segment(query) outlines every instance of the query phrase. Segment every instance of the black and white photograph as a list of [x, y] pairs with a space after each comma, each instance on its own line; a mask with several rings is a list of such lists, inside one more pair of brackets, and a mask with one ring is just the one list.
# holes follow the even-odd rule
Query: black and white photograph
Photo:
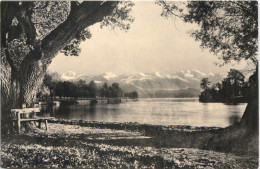
[[172, 1], [154, 1], [150, 0], [128, 1], [19, 1], [0, 1], [1, 13], [1, 130], [0, 168], [182, 168], [204, 168], [209, 169], [220, 168], [257, 169], [259, 165], [259, 110], [258, 57], [258, 1]]

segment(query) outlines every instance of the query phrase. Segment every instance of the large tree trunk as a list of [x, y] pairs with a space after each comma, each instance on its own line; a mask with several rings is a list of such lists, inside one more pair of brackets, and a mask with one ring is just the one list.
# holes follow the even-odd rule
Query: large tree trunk
[[2, 57], [2, 65], [4, 64], [5, 65], [1, 67], [3, 73], [1, 77], [1, 125], [2, 123], [1, 128], [3, 132], [6, 132], [8, 128], [9, 130], [10, 128], [12, 115], [10, 113], [10, 109], [21, 108], [22, 108], [22, 104], [27, 104], [27, 106], [31, 107], [36, 98], [37, 91], [42, 81], [43, 77], [45, 73], [45, 69], [40, 63], [40, 61], [29, 64], [28, 65], [26, 69], [21, 70], [19, 74], [16, 73], [18, 72], [12, 72], [12, 70], [8, 63], [4, 57]]
[[75, 38], [76, 35], [86, 28], [94, 24], [103, 20], [105, 16], [107, 16], [111, 14], [118, 3], [117, 1], [109, 1], [105, 2], [99, 1], [85, 1], [80, 5], [73, 10], [71, 12], [66, 21], [61, 24], [43, 39], [42, 42], [41, 48], [42, 48], [44, 54], [42, 60], [43, 58], [44, 63], [50, 63], [52, 59], [56, 56], [56, 54]]
[[[249, 80], [250, 86], [250, 95], [248, 103], [240, 122], [232, 125], [224, 129], [218, 131], [210, 137], [206, 139], [203, 145], [204, 148], [227, 152], [231, 152], [245, 154], [251, 154], [258, 155], [259, 139], [258, 127], [259, 125], [259, 114], [258, 86], [258, 69], [252, 76], [251, 76]], [[207, 135], [205, 132], [205, 137]]]
[[251, 76], [249, 80], [250, 86], [249, 95], [250, 95], [248, 104], [242, 118], [240, 123], [241, 127], [245, 128], [249, 131], [254, 133], [258, 133], [259, 125], [259, 111], [258, 113], [259, 107], [258, 84], [258, 68], [255, 73]]
[[[2, 63], [1, 67], [2, 71], [1, 82], [1, 111], [2, 129], [10, 123], [10, 109], [15, 108], [20, 108], [24, 102], [31, 106], [35, 98], [37, 89], [40, 84], [48, 66], [55, 55], [69, 43], [84, 29], [100, 21], [112, 12], [118, 2], [89, 2], [83, 2], [79, 5], [73, 7], [67, 19], [53, 30], [43, 39], [36, 39], [36, 30], [31, 19], [34, 6], [34, 2], [22, 2], [22, 5], [19, 5], [19, 2], [5, 2], [1, 3], [1, 57]], [[15, 17], [18, 21], [18, 24], [13, 24], [12, 22]], [[18, 50], [17, 45], [20, 45]]]

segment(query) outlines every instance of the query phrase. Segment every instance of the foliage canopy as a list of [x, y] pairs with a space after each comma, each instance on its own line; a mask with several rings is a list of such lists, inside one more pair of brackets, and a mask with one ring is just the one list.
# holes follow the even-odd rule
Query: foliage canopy
[[161, 16], [168, 17], [172, 16], [180, 18], [186, 22], [191, 23], [195, 23], [199, 25], [199, 30], [195, 30], [190, 32], [191, 36], [195, 38], [196, 41], [201, 41], [201, 48], [208, 48], [212, 53], [219, 54], [219, 58], [223, 60], [224, 64], [234, 60], [239, 62], [243, 59], [253, 61], [257, 66], [258, 42], [258, 1], [205, 1], [201, 2], [197, 1], [193, 1], [185, 3], [186, 8], [179, 4], [180, 3], [172, 2], [161, 1], [157, 3], [162, 7], [163, 10]]

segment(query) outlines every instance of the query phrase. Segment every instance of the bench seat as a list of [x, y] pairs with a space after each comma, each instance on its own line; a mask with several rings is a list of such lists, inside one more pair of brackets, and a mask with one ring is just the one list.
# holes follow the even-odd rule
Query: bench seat
[[23, 118], [19, 120], [22, 121], [38, 121], [42, 120], [42, 121], [46, 120], [55, 119], [52, 117], [44, 117], [36, 116], [38, 117], [30, 118]]
[[20, 132], [21, 124], [21, 122], [27, 122], [34, 121], [34, 122], [38, 121], [39, 123], [39, 128], [41, 128], [41, 123], [44, 122], [45, 124], [46, 130], [48, 130], [48, 120], [53, 119], [53, 117], [47, 117], [37, 116], [37, 113], [40, 112], [40, 108], [25, 108], [21, 109], [11, 109], [11, 114], [13, 118], [13, 122], [17, 121], [16, 122], [17, 124], [18, 133]]

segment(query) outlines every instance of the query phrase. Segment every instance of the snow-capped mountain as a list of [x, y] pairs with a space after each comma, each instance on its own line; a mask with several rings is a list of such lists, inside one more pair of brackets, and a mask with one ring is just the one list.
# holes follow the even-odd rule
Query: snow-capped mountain
[[60, 78], [63, 80], [73, 80], [79, 77], [80, 76], [75, 73], [76, 72], [71, 71], [66, 72], [68, 73], [63, 73]]
[[208, 77], [212, 83], [220, 82], [226, 75], [221, 73], [216, 74], [210, 73], [211, 74], [206, 74], [197, 70], [189, 70], [185, 71], [181, 71], [171, 74], [163, 74], [159, 72], [149, 73], [143, 73], [141, 72], [136, 74], [126, 75], [127, 74], [121, 75], [117, 75], [111, 72], [104, 73], [99, 75], [78, 75], [74, 72], [71, 71], [61, 76], [61, 79], [66, 80], [74, 81], [83, 80], [87, 83], [93, 80], [99, 85], [101, 85], [106, 82], [106, 83], [111, 84], [115, 82], [119, 83], [121, 88], [125, 91], [129, 92], [134, 90], [138, 91], [139, 95], [142, 97], [170, 97], [174, 96], [179, 97], [185, 97], [198, 96], [200, 92], [200, 82], [203, 77]]
[[108, 80], [111, 79], [118, 77], [117, 76], [117, 75], [111, 72], [105, 72], [107, 73], [103, 74], [103, 77]]

